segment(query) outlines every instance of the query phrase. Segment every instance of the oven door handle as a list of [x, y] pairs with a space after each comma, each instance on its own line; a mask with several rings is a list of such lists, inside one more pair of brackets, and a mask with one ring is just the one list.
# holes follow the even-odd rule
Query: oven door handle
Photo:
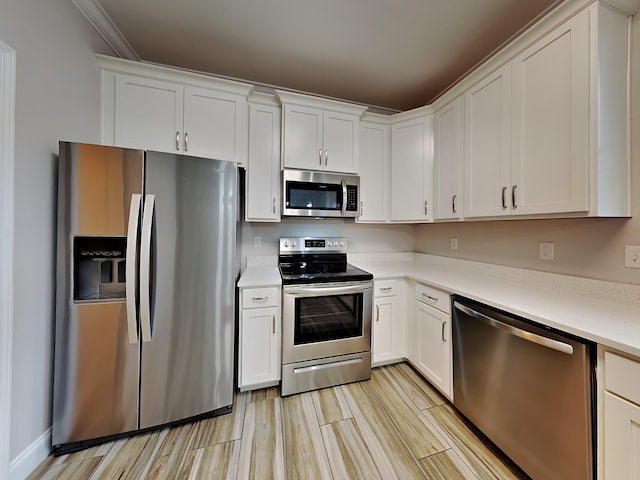
[[329, 286], [289, 286], [284, 288], [284, 293], [293, 295], [316, 296], [323, 296], [339, 294], [351, 294], [364, 292], [367, 288], [372, 288], [372, 284], [349, 284], [351, 285]]

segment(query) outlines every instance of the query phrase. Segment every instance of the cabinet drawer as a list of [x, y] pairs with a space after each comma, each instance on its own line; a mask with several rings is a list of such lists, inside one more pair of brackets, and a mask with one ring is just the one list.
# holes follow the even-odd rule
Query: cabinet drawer
[[417, 283], [416, 286], [416, 299], [424, 303], [432, 306], [450, 315], [451, 311], [450, 298], [449, 294], [441, 290], [425, 285]]
[[640, 363], [630, 360], [609, 352], [605, 352], [605, 388], [609, 391], [625, 398], [639, 405], [640, 405]]
[[279, 303], [279, 287], [267, 287], [265, 288], [258, 288], [244, 289], [242, 297], [242, 308], [255, 308], [271, 306], [277, 306]]
[[378, 280], [374, 281], [374, 297], [380, 297], [393, 296], [397, 294], [398, 287], [397, 287], [395, 279], [391, 279], [387, 280]]

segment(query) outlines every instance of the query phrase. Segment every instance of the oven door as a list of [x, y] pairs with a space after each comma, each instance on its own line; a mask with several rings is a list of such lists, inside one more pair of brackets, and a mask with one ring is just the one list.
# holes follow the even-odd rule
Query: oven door
[[283, 343], [282, 350], [284, 364], [366, 351], [370, 350], [371, 340], [372, 281], [348, 282], [300, 285], [283, 287]]

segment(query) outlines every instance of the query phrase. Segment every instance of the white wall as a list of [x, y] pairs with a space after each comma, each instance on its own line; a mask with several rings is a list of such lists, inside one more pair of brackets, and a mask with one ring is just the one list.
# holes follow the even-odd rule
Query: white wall
[[[348, 238], [349, 253], [392, 252], [402, 252], [415, 251], [415, 225], [370, 225], [350, 223], [340, 220], [285, 219], [280, 223], [244, 223], [242, 233], [242, 267], [246, 266], [246, 257], [256, 255], [260, 256], [265, 255], [278, 256], [279, 237], [322, 236], [343, 236]], [[254, 240], [256, 236], [260, 237], [262, 246], [254, 249]]]
[[37, 456], [51, 423], [52, 330], [54, 322], [54, 281], [56, 205], [57, 140], [99, 142], [99, 70], [93, 56], [94, 52], [113, 54], [69, 0], [3, 0], [0, 6], [0, 39], [16, 51], [17, 65], [15, 171], [15, 218], [13, 368], [10, 456], [13, 461], [12, 477], [21, 477], [15, 470], [27, 466], [35, 457], [27, 455], [35, 450]]
[[[422, 225], [417, 228], [416, 249], [420, 252], [449, 256], [498, 264], [633, 284], [640, 284], [640, 269], [624, 268], [624, 245], [640, 245], [640, 13], [636, 13], [633, 20], [632, 58], [631, 147], [632, 213], [634, 217], [630, 219], [584, 219], [472, 222], [457, 224]], [[538, 260], [538, 245], [540, 241], [555, 242], [555, 259], [551, 261]], [[451, 251], [450, 246], [450, 237], [459, 238], [459, 250]]]

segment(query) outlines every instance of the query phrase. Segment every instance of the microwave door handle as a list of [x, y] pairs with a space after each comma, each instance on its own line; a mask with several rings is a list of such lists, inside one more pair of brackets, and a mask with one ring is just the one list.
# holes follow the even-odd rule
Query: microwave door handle
[[345, 217], [347, 212], [347, 189], [346, 180], [342, 178], [341, 182], [342, 188], [342, 216]]
[[132, 194], [131, 198], [127, 234], [125, 274], [126, 304], [127, 326], [129, 343], [134, 344], [138, 342], [136, 299], [137, 271], [136, 267], [138, 250], [138, 237], [141, 202], [141, 194]]

